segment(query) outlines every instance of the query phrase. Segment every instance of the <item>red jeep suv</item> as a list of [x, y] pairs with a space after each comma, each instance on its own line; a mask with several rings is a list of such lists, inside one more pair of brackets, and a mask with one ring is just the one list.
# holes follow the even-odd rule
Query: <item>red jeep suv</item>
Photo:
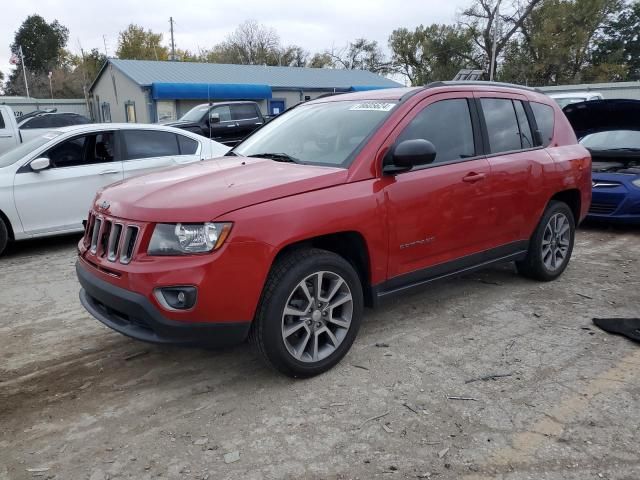
[[499, 262], [515, 261], [520, 273], [540, 281], [554, 280], [565, 270], [571, 256], [576, 225], [587, 214], [591, 197], [591, 162], [589, 152], [579, 144], [565, 116], [553, 100], [533, 90], [504, 84], [439, 82], [426, 87], [380, 90], [329, 97], [298, 105], [255, 132], [224, 157], [157, 172], [112, 185], [97, 194], [79, 248], [77, 267], [81, 302], [93, 316], [116, 331], [140, 340], [165, 343], [219, 345], [240, 342], [250, 337], [271, 365], [289, 376], [304, 377], [322, 373], [340, 361], [352, 344], [362, 321], [364, 305], [372, 306], [398, 293]]

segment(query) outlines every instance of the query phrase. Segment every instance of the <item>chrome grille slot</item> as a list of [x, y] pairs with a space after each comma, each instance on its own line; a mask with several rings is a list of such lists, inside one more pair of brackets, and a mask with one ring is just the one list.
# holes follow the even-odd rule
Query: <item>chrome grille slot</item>
[[86, 247], [90, 246], [92, 234], [92, 231], [94, 223], [95, 217], [92, 212], [90, 212], [86, 223], [84, 237], [84, 243]]
[[106, 256], [109, 238], [112, 226], [112, 222], [107, 219], [103, 219], [101, 231], [99, 235], [98, 250], [97, 254], [102, 257]]
[[126, 264], [130, 263], [133, 255], [138, 234], [139, 230], [139, 227], [132, 225], [128, 225], [125, 230], [124, 238], [122, 243], [120, 257], [120, 261], [122, 264]]
[[123, 226], [122, 224], [114, 223], [112, 226], [109, 238], [107, 249], [107, 260], [114, 262], [116, 261], [119, 249], [120, 239], [122, 231]]
[[95, 255], [97, 251], [98, 237], [101, 229], [102, 223], [102, 219], [96, 217], [94, 220], [93, 230], [91, 236], [90, 252]]

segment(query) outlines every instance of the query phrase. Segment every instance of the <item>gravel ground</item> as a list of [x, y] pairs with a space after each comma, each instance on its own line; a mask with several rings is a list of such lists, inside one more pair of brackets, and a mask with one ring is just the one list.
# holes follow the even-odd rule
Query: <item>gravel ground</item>
[[[74, 270], [76, 237], [15, 244], [0, 262], [0, 479], [45, 478], [54, 479], [277, 479], [421, 478], [478, 480], [491, 479], [640, 479], [640, 345], [600, 331], [590, 323], [593, 316], [639, 316], [640, 304], [640, 230], [610, 230], [593, 227], [579, 231], [573, 260], [560, 281], [543, 284], [521, 279], [510, 264], [444, 283], [401, 298], [377, 310], [368, 310], [360, 333], [349, 355], [334, 370], [310, 380], [294, 381], [266, 369], [249, 346], [217, 351], [153, 346], [130, 340], [102, 326], [81, 308]], [[488, 380], [468, 381], [490, 375], [505, 375]]]

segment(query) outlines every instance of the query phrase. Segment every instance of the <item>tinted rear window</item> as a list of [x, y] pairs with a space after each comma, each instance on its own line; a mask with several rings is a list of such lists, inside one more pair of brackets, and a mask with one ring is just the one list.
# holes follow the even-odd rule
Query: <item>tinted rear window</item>
[[176, 135], [169, 132], [146, 130], [124, 130], [122, 133], [124, 141], [126, 154], [125, 160], [157, 157], [179, 155], [179, 149]]
[[198, 142], [192, 139], [182, 135], [178, 135], [178, 139], [180, 148], [180, 153], [183, 155], [192, 155], [196, 153], [198, 146]]
[[532, 110], [541, 136], [542, 142], [545, 147], [549, 145], [553, 139], [555, 114], [553, 108], [544, 104], [533, 102], [529, 102]]
[[487, 128], [491, 153], [497, 153], [518, 150], [522, 148], [520, 136], [520, 132], [515, 110], [511, 99], [481, 98], [481, 104]]
[[255, 105], [249, 104], [241, 104], [237, 105], [232, 105], [231, 108], [233, 120], [253, 119], [258, 117]]
[[1, 113], [0, 115], [0, 129], [4, 129], [5, 128], [5, 124], [4, 119]]

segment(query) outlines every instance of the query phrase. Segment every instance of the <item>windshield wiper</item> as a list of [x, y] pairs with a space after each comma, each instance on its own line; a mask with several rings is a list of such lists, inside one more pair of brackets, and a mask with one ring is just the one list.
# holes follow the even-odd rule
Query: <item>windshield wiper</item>
[[280, 162], [300, 163], [300, 160], [285, 153], [258, 153], [256, 154], [252, 154], [247, 156], [252, 157], [265, 158]]
[[227, 152], [224, 156], [239, 156], [238, 154], [231, 150]]

